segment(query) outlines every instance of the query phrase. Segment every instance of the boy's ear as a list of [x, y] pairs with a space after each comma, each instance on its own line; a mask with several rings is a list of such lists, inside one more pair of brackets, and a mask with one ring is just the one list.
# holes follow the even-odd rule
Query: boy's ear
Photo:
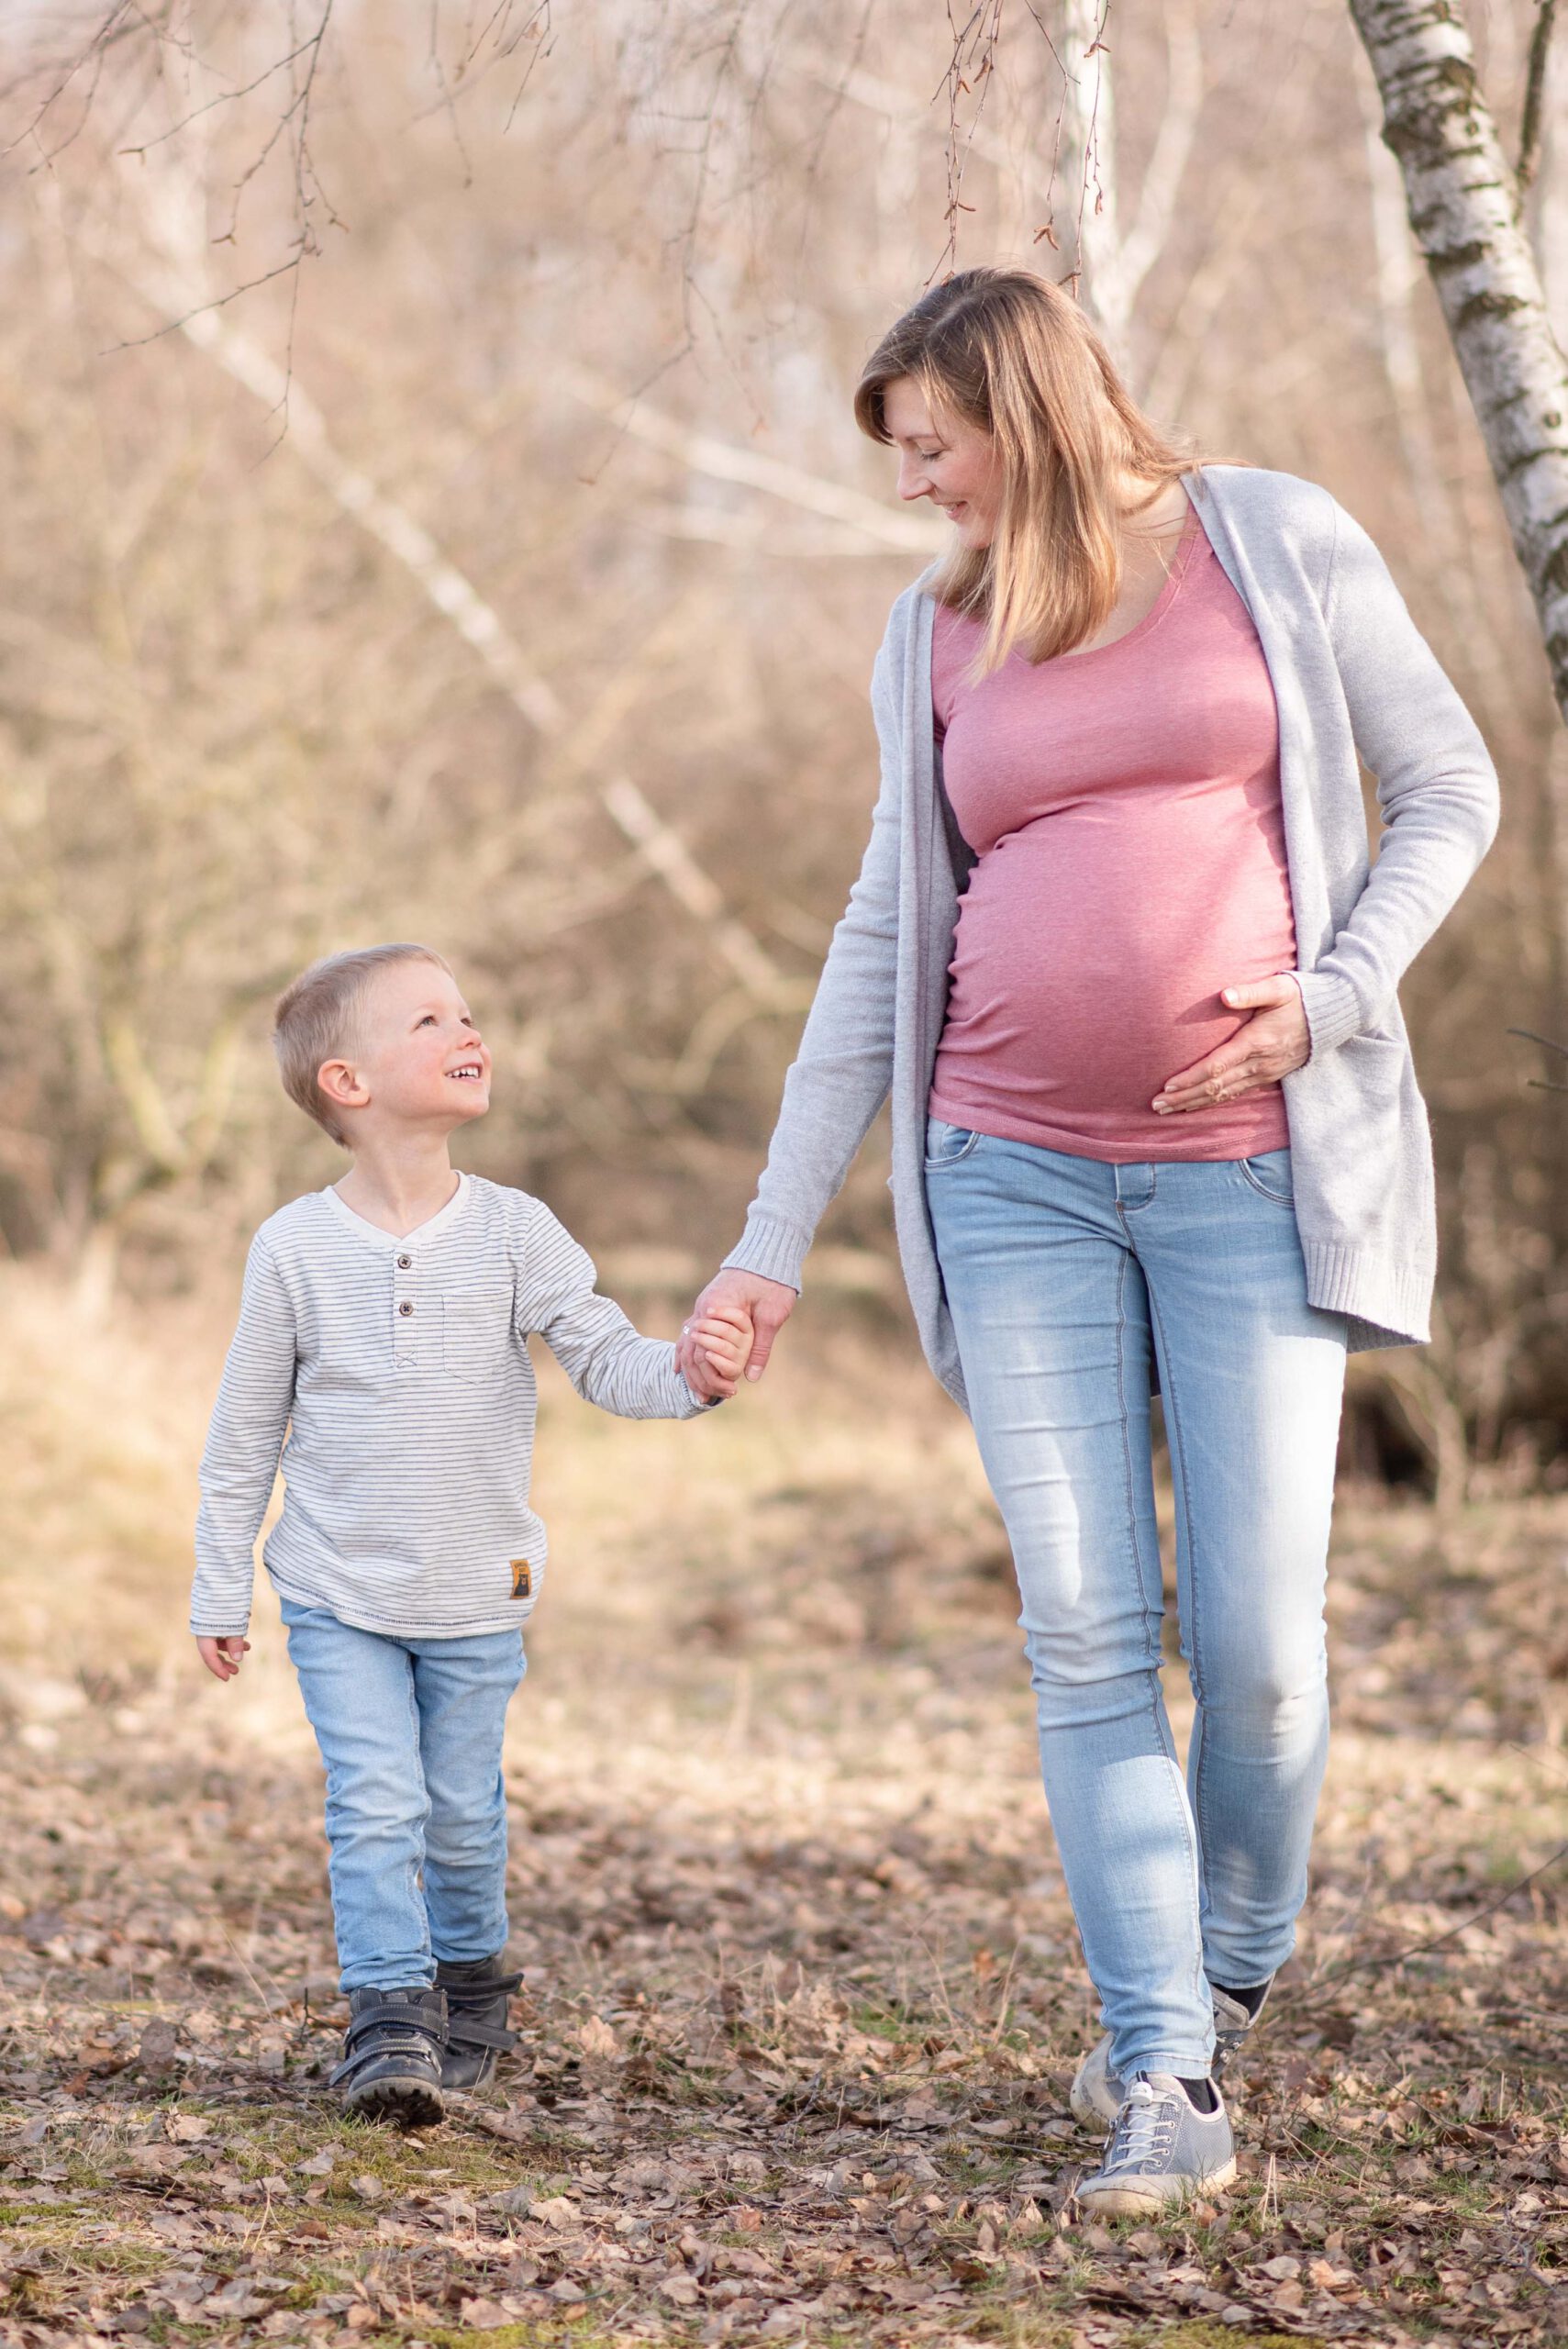
[[352, 1063], [337, 1057], [322, 1063], [317, 1073], [317, 1087], [324, 1098], [337, 1108], [354, 1108], [367, 1106], [371, 1093]]

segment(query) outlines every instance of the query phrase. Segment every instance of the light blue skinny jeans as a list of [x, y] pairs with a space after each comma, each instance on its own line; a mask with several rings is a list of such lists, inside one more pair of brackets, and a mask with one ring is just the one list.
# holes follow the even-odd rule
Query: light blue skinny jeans
[[[1210, 1982], [1240, 1987], [1264, 1981], [1291, 1954], [1327, 1751], [1328, 1710], [1323, 1613], [1333, 1476], [1346, 1353], [1344, 1317], [1310, 1307], [1292, 1201], [1288, 1149], [1239, 1161], [1109, 1164], [976, 1133], [930, 1119], [926, 1191], [981, 1454], [1014, 1551], [1048, 1804], [1091, 1978], [1100, 1995], [1114, 2072], [1207, 2076], [1214, 2048]], [[1151, 1459], [1151, 1365], [1157, 1365], [1174, 1485], [1179, 1617], [1196, 1709], [1184, 1784], [1161, 1689], [1162, 1585]]]
[[326, 1769], [330, 1887], [342, 1990], [430, 1986], [438, 1959], [463, 1963], [487, 1958], [504, 1947], [509, 1932], [505, 1898], [506, 1825], [501, 1764], [506, 1709], [527, 1668], [518, 1631], [453, 1638], [402, 1639], [347, 1626], [327, 1610], [282, 1600], [289, 1650]]

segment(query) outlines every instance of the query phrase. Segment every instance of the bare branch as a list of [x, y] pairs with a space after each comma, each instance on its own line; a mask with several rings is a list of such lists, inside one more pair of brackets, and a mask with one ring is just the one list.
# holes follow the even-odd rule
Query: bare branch
[[302, 43], [264, 69], [250, 82], [236, 89], [224, 90], [192, 109], [152, 139], [118, 150], [124, 156], [139, 156], [146, 154], [177, 136], [192, 124], [217, 108], [236, 103], [264, 86], [267, 82], [294, 63], [312, 44], [314, 40]]
[[[962, 201], [962, 189], [971, 147], [989, 92], [1002, 26], [1004, 0], [980, 0], [962, 24], [954, 19], [951, 0], [948, 0], [948, 17], [953, 43], [943, 85], [947, 100], [947, 198], [944, 215], [947, 240], [931, 274], [932, 282], [956, 262], [960, 214], [971, 208]], [[961, 99], [974, 99], [973, 117], [966, 132], [960, 128]]]
[[1519, 1038], [1536, 1042], [1548, 1051], [1568, 1059], [1568, 1045], [1530, 1030], [1520, 1027], [1510, 1027], [1507, 1032]]
[[[84, 44], [59, 72], [54, 82], [20, 133], [4, 149], [6, 153], [29, 141], [41, 140], [42, 127], [53, 107], [85, 65], [93, 65], [95, 73], [109, 45], [127, 31], [140, 29], [139, 13], [132, 8], [128, 0], [119, 0], [95, 28]], [[132, 19], [128, 27], [122, 20]]]
[[1529, 186], [1539, 167], [1544, 95], [1550, 46], [1558, 0], [1538, 0], [1537, 15], [1529, 46], [1517, 175], [1521, 192]]
[[[521, 716], [542, 736], [553, 742], [570, 732], [570, 718], [554, 688], [534, 672], [502, 618], [415, 518], [337, 451], [320, 409], [272, 359], [228, 326], [211, 305], [184, 309], [179, 329], [273, 414], [287, 405], [290, 421], [288, 444], [348, 512], [405, 567], [432, 604], [474, 650]], [[597, 796], [612, 819], [677, 899], [704, 927], [716, 950], [756, 998], [771, 1007], [792, 1000], [784, 976], [760, 942], [727, 906], [722, 894], [632, 779], [622, 774], [596, 784]], [[133, 280], [143, 297], [161, 310], [179, 310], [184, 289], [180, 277], [168, 268]]]
[[881, 544], [929, 556], [940, 551], [946, 534], [925, 518], [891, 509], [872, 497], [687, 427], [639, 398], [631, 399], [589, 370], [564, 362], [556, 369], [554, 383], [584, 406], [612, 419], [619, 430], [677, 459], [694, 472], [754, 488], [809, 512], [851, 528]]
[[193, 321], [206, 314], [221, 310], [243, 295], [282, 277], [297, 272], [304, 255], [297, 250], [287, 261], [220, 295], [217, 295], [141, 336], [107, 346], [101, 355], [106, 357], [123, 351], [145, 347], [176, 332], [188, 332]]

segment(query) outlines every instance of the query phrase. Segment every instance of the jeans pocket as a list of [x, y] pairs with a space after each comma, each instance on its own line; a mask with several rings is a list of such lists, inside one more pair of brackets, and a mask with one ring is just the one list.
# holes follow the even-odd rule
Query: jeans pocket
[[1290, 1151], [1287, 1147], [1239, 1161], [1243, 1176], [1252, 1189], [1274, 1205], [1291, 1208], [1294, 1202]]
[[935, 1116], [928, 1116], [925, 1166], [927, 1174], [937, 1172], [958, 1163], [970, 1155], [977, 1146], [982, 1137], [977, 1131], [953, 1125]]

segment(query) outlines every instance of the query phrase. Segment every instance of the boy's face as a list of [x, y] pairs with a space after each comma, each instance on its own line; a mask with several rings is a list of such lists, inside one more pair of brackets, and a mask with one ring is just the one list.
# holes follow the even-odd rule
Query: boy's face
[[362, 999], [357, 1019], [358, 1041], [346, 1054], [324, 1063], [318, 1080], [328, 1096], [347, 1109], [373, 1112], [378, 1124], [454, 1127], [484, 1114], [489, 1106], [491, 1058], [452, 976], [433, 963], [412, 962], [386, 966], [373, 978]]

